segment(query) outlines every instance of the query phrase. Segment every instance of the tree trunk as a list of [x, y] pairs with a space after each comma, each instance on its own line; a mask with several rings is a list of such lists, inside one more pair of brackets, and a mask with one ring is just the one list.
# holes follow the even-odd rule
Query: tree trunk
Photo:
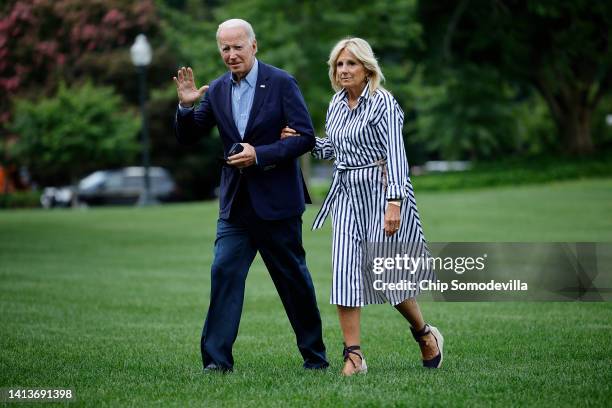
[[545, 81], [537, 81], [536, 87], [546, 101], [553, 120], [554, 120], [563, 144], [563, 150], [573, 155], [587, 155], [594, 152], [594, 147], [591, 135], [591, 119], [594, 106], [589, 106], [583, 94], [577, 90], [573, 89], [570, 92], [566, 87], [565, 92], [555, 92], [548, 88]]
[[571, 111], [566, 116], [556, 119], [558, 129], [564, 143], [565, 150], [573, 155], [587, 155], [593, 153], [594, 148], [591, 136], [591, 117], [592, 113], [589, 108], [581, 106], [570, 106]]

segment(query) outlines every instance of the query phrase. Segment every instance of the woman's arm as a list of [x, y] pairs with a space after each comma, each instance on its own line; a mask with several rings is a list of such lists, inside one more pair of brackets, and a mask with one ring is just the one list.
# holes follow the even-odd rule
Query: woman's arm
[[408, 165], [402, 133], [403, 123], [403, 112], [395, 100], [389, 93], [384, 96], [384, 112], [379, 124], [387, 138], [386, 150], [387, 154], [387, 184], [386, 195], [387, 205], [384, 218], [384, 229], [387, 236], [393, 235], [399, 230], [401, 222], [401, 207], [403, 200], [407, 197], [408, 173]]
[[388, 136], [386, 148], [387, 152], [387, 182], [386, 199], [389, 201], [397, 201], [402, 200], [407, 197], [408, 173], [409, 171], [402, 133], [404, 115], [401, 109], [395, 100], [391, 95], [385, 95], [385, 112], [380, 124]]
[[[335, 156], [333, 145], [328, 137], [324, 138], [316, 137], [316, 142], [315, 146], [311, 151], [312, 156], [318, 159], [325, 160], [333, 160]], [[281, 132], [281, 140], [289, 137], [299, 136], [299, 134], [293, 129], [289, 127], [284, 127]]]

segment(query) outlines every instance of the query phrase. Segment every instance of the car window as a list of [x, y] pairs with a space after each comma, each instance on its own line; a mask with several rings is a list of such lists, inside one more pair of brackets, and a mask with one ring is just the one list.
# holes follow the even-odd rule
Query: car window
[[128, 188], [140, 188], [144, 185], [143, 180], [143, 178], [139, 176], [129, 176], [124, 178], [124, 186]]
[[94, 187], [98, 185], [102, 182], [103, 182], [106, 175], [104, 171], [96, 171], [88, 176], [81, 180], [79, 184], [79, 188], [84, 189], [89, 189]]
[[120, 188], [122, 184], [121, 175], [119, 174], [111, 174], [108, 178], [106, 182], [106, 185], [107, 189], [115, 189]]

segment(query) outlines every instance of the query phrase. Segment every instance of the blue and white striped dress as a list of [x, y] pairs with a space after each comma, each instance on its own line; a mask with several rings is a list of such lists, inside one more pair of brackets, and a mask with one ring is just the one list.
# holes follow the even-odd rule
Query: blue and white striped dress
[[[390, 271], [382, 276], [374, 273], [372, 267], [372, 248], [382, 244], [384, 250], [390, 253], [395, 251], [393, 247], [410, 246], [413, 256], [427, 255], [427, 247], [420, 221], [409, 175], [408, 165], [402, 136], [403, 112], [394, 97], [387, 90], [379, 89], [370, 95], [367, 84], [354, 108], [349, 109], [347, 92], [343, 89], [334, 95], [328, 108], [325, 125], [327, 138], [316, 138], [316, 146], [311, 152], [317, 159], [334, 160], [335, 169], [330, 190], [313, 224], [313, 229], [320, 228], [330, 213], [332, 218], [333, 236], [332, 254], [333, 280], [330, 303], [352, 307], [388, 302], [395, 305], [418, 294], [418, 281], [433, 278], [432, 272], [427, 266], [420, 268], [411, 274], [403, 270]], [[400, 230], [390, 237], [384, 235], [384, 216], [388, 199], [402, 200]], [[416, 283], [415, 289], [394, 290], [375, 288], [375, 281], [382, 279], [389, 284], [408, 280]]]

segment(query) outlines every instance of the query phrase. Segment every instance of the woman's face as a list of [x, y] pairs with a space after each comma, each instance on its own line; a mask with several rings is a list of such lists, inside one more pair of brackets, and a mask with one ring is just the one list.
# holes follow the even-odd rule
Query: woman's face
[[352, 90], [356, 93], [361, 93], [361, 92], [366, 81], [367, 71], [363, 64], [348, 50], [344, 49], [339, 55], [336, 61], [336, 72], [337, 80], [344, 89]]

